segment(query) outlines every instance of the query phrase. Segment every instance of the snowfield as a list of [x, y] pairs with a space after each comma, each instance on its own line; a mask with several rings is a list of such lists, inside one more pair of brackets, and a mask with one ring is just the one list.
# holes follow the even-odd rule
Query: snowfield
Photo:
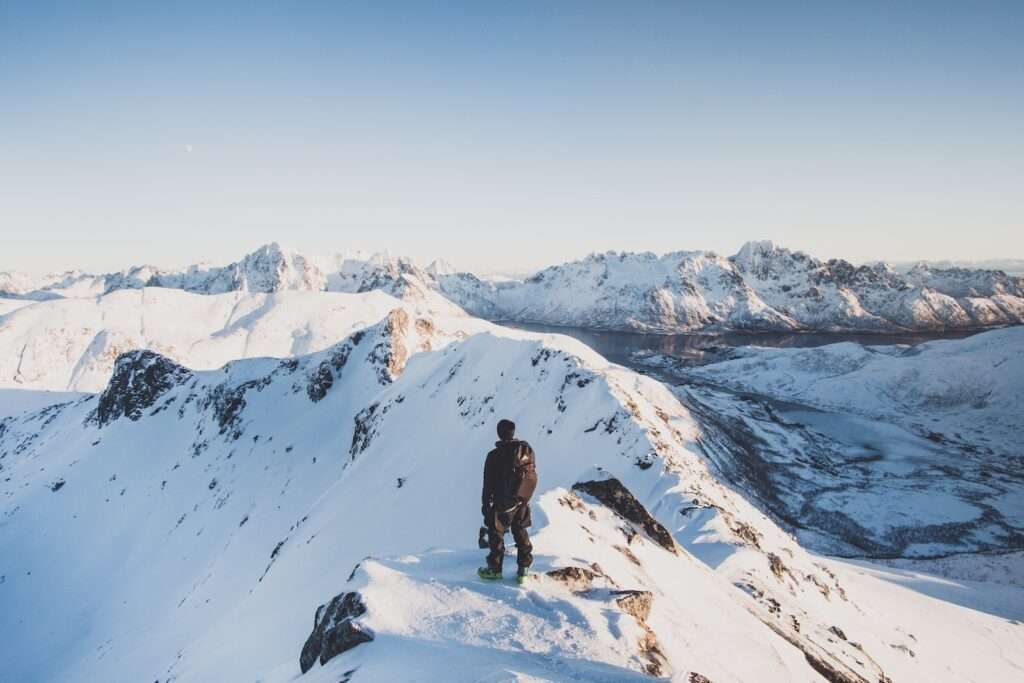
[[742, 347], [718, 353], [723, 360], [696, 367], [659, 354], [635, 354], [635, 364], [665, 378], [705, 430], [704, 449], [733, 483], [810, 549], [834, 555], [882, 559], [943, 558], [936, 566], [949, 564], [948, 557], [966, 553], [1000, 553], [1024, 549], [1024, 474], [1020, 436], [1024, 425], [1024, 327], [989, 331], [959, 340], [932, 341], [914, 346], [866, 346], [848, 342], [801, 349]]
[[[290, 358], [249, 358], [212, 369], [189, 368], [151, 350], [120, 354], [103, 392], [0, 420], [0, 658], [5, 676], [17, 681], [406, 680], [630, 681], [658, 677], [681, 681], [1010, 681], [1024, 676], [1023, 588], [1006, 584], [967, 586], [956, 604], [928, 595], [890, 569], [864, 569], [813, 555], [748, 500], [706, 448], [712, 433], [664, 384], [617, 366], [566, 336], [529, 334], [461, 318], [456, 325], [401, 303], [363, 329], [341, 328], [342, 341]], [[480, 469], [499, 417], [511, 417], [538, 452], [541, 477], [534, 513], [537, 580], [525, 587], [476, 580]], [[347, 305], [370, 312], [379, 293], [363, 293]]]
[[401, 301], [376, 289], [361, 295], [305, 291], [282, 291], [270, 294], [243, 292], [203, 295], [162, 287], [119, 290], [94, 298], [48, 300], [24, 306], [0, 318], [0, 387], [100, 392], [109, 380], [117, 355], [133, 349], [150, 349], [196, 369], [215, 369], [234, 359], [268, 356], [289, 357], [321, 350], [356, 330], [377, 322], [398, 306], [428, 315], [449, 335], [479, 328], [479, 323], [438, 295], [425, 295], [415, 300]]
[[32, 303], [32, 300], [22, 299], [16, 299], [0, 298], [0, 317]]
[[932, 436], [935, 441], [946, 440], [976, 447], [994, 446], [1011, 452], [1019, 446], [1024, 420], [1024, 326], [982, 333], [960, 340], [937, 340], [914, 346], [865, 346], [849, 343], [835, 344], [809, 349], [773, 349], [746, 347], [732, 351], [733, 359], [694, 369], [688, 375], [735, 389], [751, 391], [820, 408], [895, 421]]

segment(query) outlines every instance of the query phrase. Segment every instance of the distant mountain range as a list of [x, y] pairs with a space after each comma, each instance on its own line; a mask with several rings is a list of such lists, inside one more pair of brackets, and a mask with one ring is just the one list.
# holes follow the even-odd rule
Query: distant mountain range
[[896, 262], [891, 263], [897, 271], [906, 272], [922, 264], [930, 268], [942, 269], [959, 268], [973, 270], [998, 270], [1014, 276], [1024, 276], [1024, 259], [989, 259], [985, 260], [927, 260]]
[[42, 277], [0, 272], [0, 297], [34, 300], [98, 296], [122, 289], [165, 287], [203, 294], [234, 292], [272, 293], [289, 289], [354, 293], [379, 290], [399, 298], [421, 298], [429, 291], [440, 293], [469, 312], [487, 319], [666, 334], [690, 332], [747, 331], [824, 331], [891, 332], [975, 328], [1024, 322], [1024, 279], [999, 270], [919, 264], [900, 269], [884, 264], [856, 265], [841, 259], [822, 260], [766, 242], [750, 242], [729, 258], [709, 251], [672, 252], [668, 254], [607, 252], [547, 268], [523, 280], [481, 278], [438, 261], [423, 269], [409, 259], [387, 255], [342, 255], [326, 258], [306, 257], [271, 243], [227, 266], [196, 265], [175, 272], [142, 265], [117, 273], [94, 275], [77, 271]]

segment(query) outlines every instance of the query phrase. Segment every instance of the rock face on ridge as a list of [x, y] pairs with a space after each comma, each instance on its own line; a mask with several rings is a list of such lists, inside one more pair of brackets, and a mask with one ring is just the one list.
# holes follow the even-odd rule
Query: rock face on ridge
[[330, 602], [317, 608], [314, 619], [314, 629], [304, 644], [300, 657], [300, 668], [303, 674], [308, 672], [318, 660], [322, 666], [338, 655], [364, 643], [372, 641], [374, 637], [372, 632], [359, 624], [358, 619], [366, 613], [366, 606], [357, 592], [347, 592], [334, 597]]
[[653, 540], [667, 550], [674, 554], [678, 552], [675, 541], [665, 527], [652, 517], [646, 509], [618, 479], [611, 477], [601, 480], [591, 480], [574, 484], [573, 489], [590, 495], [625, 519], [637, 525]]
[[154, 352], [143, 350], [138, 350], [122, 354], [116, 361], [113, 375], [107, 387], [99, 397], [97, 406], [88, 419], [102, 427], [123, 416], [133, 421], [140, 420], [144, 410], [154, 405], [161, 396], [173, 387], [187, 382], [192, 376], [191, 371]]

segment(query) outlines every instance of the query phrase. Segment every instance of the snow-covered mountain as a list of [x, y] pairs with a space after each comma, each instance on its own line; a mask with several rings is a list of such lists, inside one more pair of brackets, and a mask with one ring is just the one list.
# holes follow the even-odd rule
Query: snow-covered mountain
[[[0, 661], [11, 680], [135, 681], [637, 680], [658, 676], [689, 682], [828, 680], [845, 682], [1014, 680], [1024, 669], [1023, 588], [1010, 585], [963, 587], [954, 600], [935, 599], [921, 577], [846, 564], [812, 555], [744, 498], [705, 449], [706, 429], [663, 384], [615, 365], [566, 337], [533, 335], [488, 325], [463, 338], [438, 332], [441, 322], [401, 306], [382, 320], [316, 353], [285, 359], [252, 358], [207, 371], [187, 368], [148, 350], [122, 354], [103, 393], [0, 421]], [[534, 515], [538, 581], [525, 588], [479, 582], [472, 574], [483, 553], [475, 550], [480, 470], [498, 417], [512, 417], [539, 453], [542, 477]]]
[[1024, 549], [1024, 475], [1020, 439], [1024, 423], [1024, 326], [979, 333], [966, 339], [934, 341], [914, 346], [866, 346], [844, 343], [804, 349], [737, 348], [727, 353], [729, 359], [699, 367], [682, 367], [665, 357], [646, 355], [638, 360], [682, 382], [674, 391], [707, 429], [706, 447], [732, 480], [807, 545], [826, 553], [866, 557], [928, 557]]
[[749, 242], [730, 258], [702, 250], [663, 254], [610, 252], [547, 268], [522, 281], [488, 279], [460, 272], [440, 260], [423, 269], [409, 259], [383, 254], [369, 256], [359, 253], [306, 257], [270, 244], [225, 267], [193, 266], [181, 271], [163, 271], [146, 265], [98, 277], [75, 272], [35, 279], [14, 273], [0, 273], [0, 297], [37, 299], [92, 296], [125, 288], [164, 287], [205, 294], [239, 291], [271, 293], [286, 290], [353, 292], [380, 290], [402, 299], [423, 299], [429, 291], [440, 293], [473, 314], [487, 319], [657, 333], [739, 331], [831, 331], [890, 332], [977, 328], [1024, 322], [1024, 279], [997, 270], [942, 268], [920, 264], [902, 273], [884, 264], [857, 266], [840, 259], [824, 261], [765, 242]]
[[0, 388], [41, 389], [59, 391], [100, 391], [108, 383], [117, 355], [135, 349], [150, 349], [195, 369], [214, 369], [234, 359], [265, 356], [286, 357], [306, 354], [326, 348], [353, 331], [381, 320], [391, 310], [398, 307], [432, 316], [447, 334], [475, 329], [480, 324], [441, 296], [428, 291], [413, 300], [399, 300], [379, 289], [360, 295], [341, 293], [285, 290], [270, 294], [235, 291], [222, 294], [202, 295], [174, 289], [148, 287], [140, 289], [117, 290], [94, 298], [61, 298], [19, 307], [0, 317]]
[[922, 266], [932, 269], [957, 269], [1001, 271], [1013, 276], [1024, 277], [1024, 259], [1009, 259], [965, 260], [949, 260], [927, 261], [897, 262], [892, 264], [894, 268], [901, 272], [906, 272]]
[[824, 261], [765, 242], [750, 242], [731, 258], [708, 252], [676, 252], [660, 256], [650, 253], [603, 253], [546, 269], [521, 282], [489, 283], [462, 274], [438, 277], [441, 290], [466, 309], [484, 317], [580, 327], [666, 333], [731, 330], [772, 331], [800, 330], [885, 332], [964, 328], [1024, 322], [1024, 280], [996, 271], [918, 268], [903, 276], [885, 265], [856, 266], [841, 260]]
[[246, 292], [271, 293], [286, 290], [300, 290], [321, 291], [326, 289], [326, 276], [314, 263], [302, 255], [282, 249], [277, 243], [263, 246], [239, 260], [224, 266], [214, 266], [205, 264], [193, 265], [181, 270], [166, 270], [147, 265], [132, 267], [123, 271], [99, 275], [75, 271], [38, 277], [13, 271], [0, 272], [0, 297], [16, 298], [49, 299], [60, 297], [74, 298], [94, 296], [123, 289], [139, 289], [145, 287], [164, 287], [204, 294], [218, 294], [237, 291]]

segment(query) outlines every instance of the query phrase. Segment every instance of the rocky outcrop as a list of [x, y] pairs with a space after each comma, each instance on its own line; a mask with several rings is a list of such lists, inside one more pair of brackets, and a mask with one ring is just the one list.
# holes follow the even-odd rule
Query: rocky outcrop
[[636, 590], [618, 590], [611, 591], [610, 595], [618, 607], [624, 612], [632, 616], [643, 631], [638, 643], [640, 654], [646, 660], [645, 671], [652, 676], [663, 676], [668, 670], [668, 662], [656, 634], [647, 623], [653, 603], [653, 595], [650, 591]]
[[410, 317], [404, 309], [396, 309], [390, 312], [382, 324], [378, 339], [368, 356], [368, 361], [374, 364], [377, 372], [379, 382], [383, 385], [389, 384], [397, 378], [404, 368], [409, 356], [408, 344], [410, 332]]
[[120, 355], [116, 361], [113, 374], [105, 390], [101, 393], [96, 407], [86, 420], [102, 427], [123, 416], [134, 422], [142, 417], [143, 411], [151, 406], [167, 391], [189, 380], [192, 376], [192, 372], [163, 356], [148, 350], [137, 350]]
[[591, 589], [595, 581], [605, 575], [596, 567], [593, 569], [584, 567], [572, 566], [550, 570], [545, 575], [563, 584], [570, 590], [574, 592], [583, 592]]
[[625, 612], [635, 617], [638, 622], [646, 622], [651, 610], [653, 601], [653, 595], [650, 591], [634, 590], [623, 590], [619, 591], [612, 591], [611, 595], [615, 600], [616, 604]]
[[351, 354], [366, 336], [366, 330], [359, 330], [342, 342], [337, 344], [328, 352], [327, 357], [316, 366], [308, 375], [306, 387], [306, 392], [311, 401], [315, 403], [323, 399], [334, 384], [336, 380], [340, 378]]
[[374, 638], [373, 632], [356, 621], [368, 611], [359, 593], [347, 592], [334, 597], [327, 605], [322, 605], [317, 608], [314, 619], [314, 629], [304, 644], [300, 656], [300, 668], [303, 674], [308, 672], [318, 660], [322, 666], [338, 655]]
[[[623, 590], [608, 587], [617, 585], [615, 581], [605, 573], [599, 565], [595, 563], [588, 567], [572, 566], [557, 568], [546, 572], [547, 576], [563, 584], [571, 591], [585, 598], [610, 602], [623, 612], [633, 617], [642, 630], [642, 634], [638, 640], [637, 645], [640, 656], [645, 661], [644, 670], [652, 676], [663, 676], [669, 669], [668, 661], [662, 649], [656, 634], [647, 623], [653, 604], [653, 593], [645, 590]], [[603, 587], [595, 586], [599, 581]]]
[[573, 485], [573, 489], [588, 494], [626, 520], [640, 527], [650, 539], [673, 554], [678, 554], [677, 545], [668, 530], [650, 515], [648, 511], [618, 479], [610, 477], [605, 479], [579, 482]]

